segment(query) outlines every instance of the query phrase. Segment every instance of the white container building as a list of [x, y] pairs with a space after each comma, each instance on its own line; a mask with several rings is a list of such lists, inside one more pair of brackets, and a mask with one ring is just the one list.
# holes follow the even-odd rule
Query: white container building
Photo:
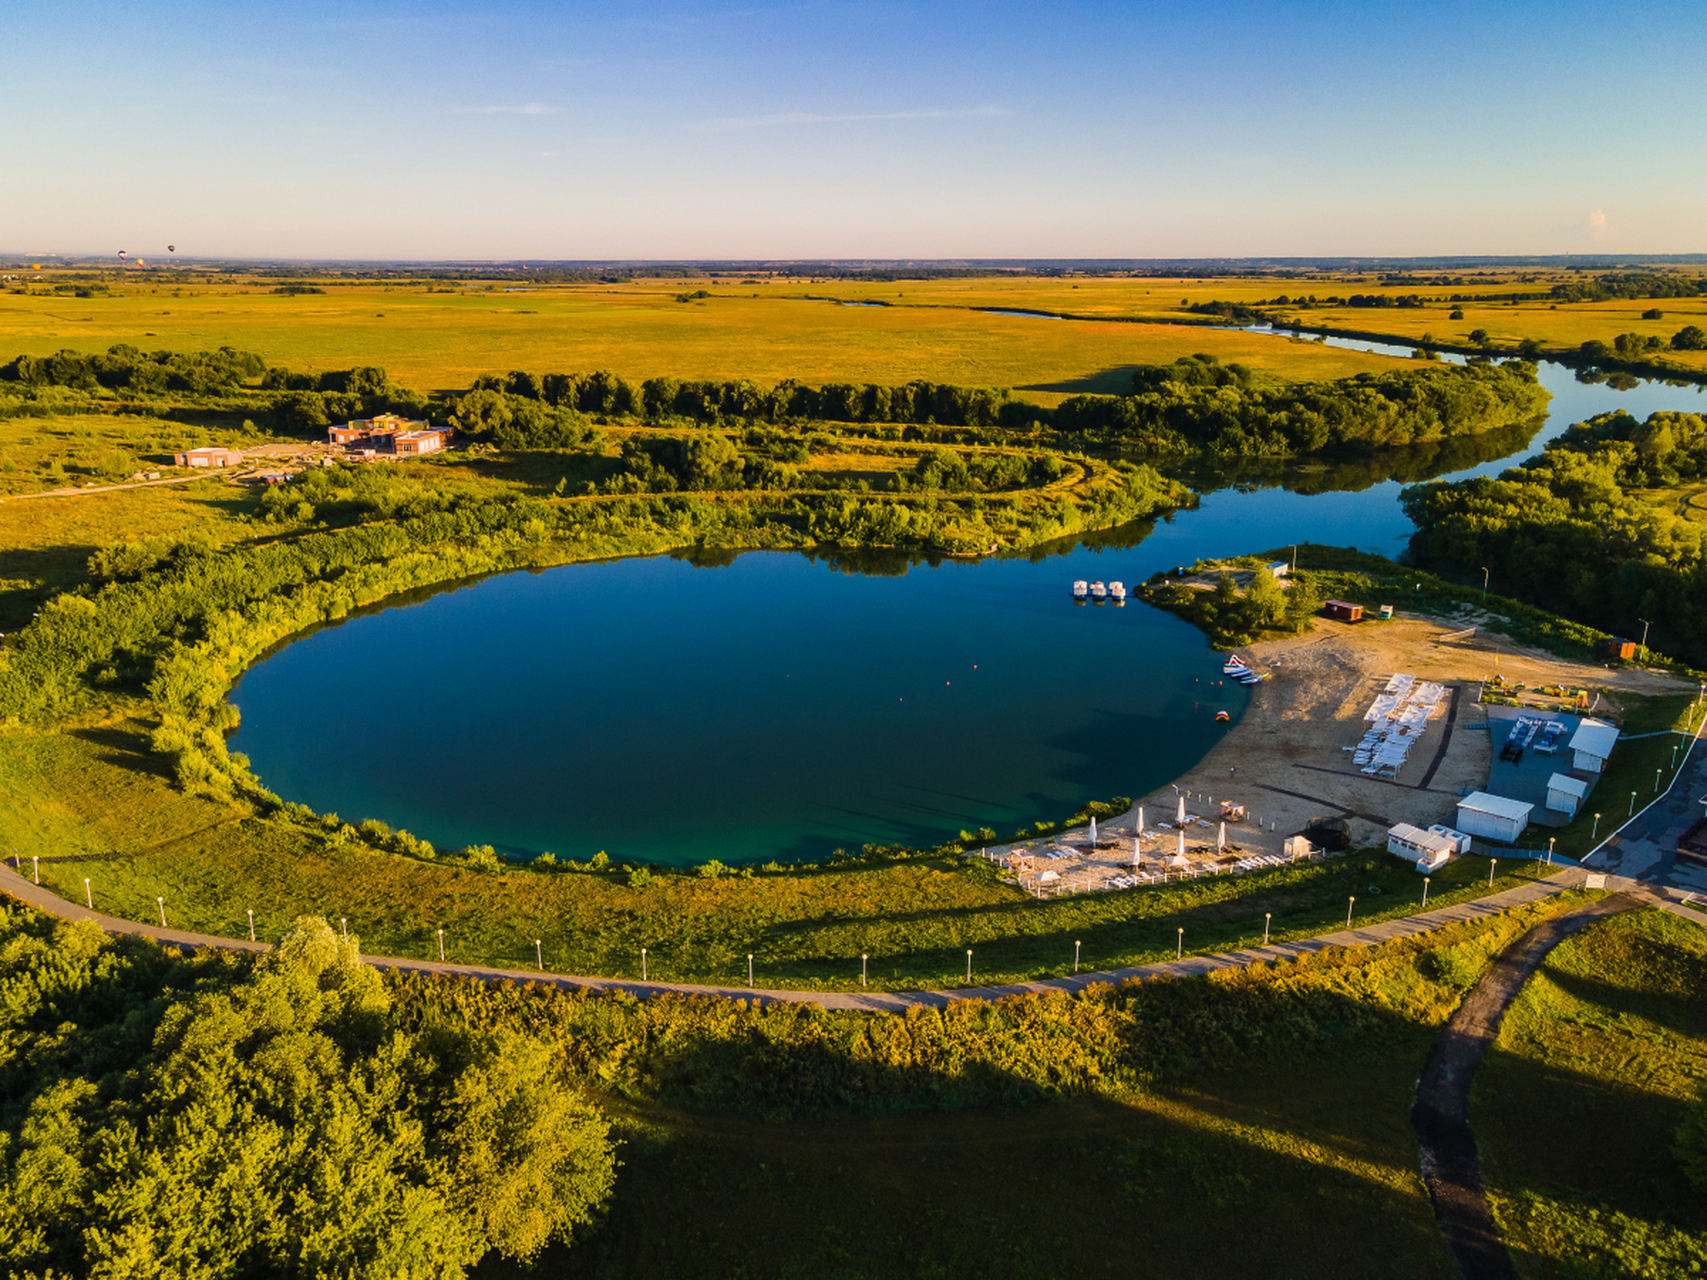
[[1554, 773], [1549, 777], [1546, 808], [1551, 811], [1561, 812], [1573, 817], [1577, 814], [1580, 805], [1588, 790], [1588, 783], [1566, 774]]
[[1458, 800], [1456, 828], [1461, 832], [1506, 843], [1514, 842], [1528, 825], [1529, 818], [1534, 806], [1528, 803], [1477, 791]]

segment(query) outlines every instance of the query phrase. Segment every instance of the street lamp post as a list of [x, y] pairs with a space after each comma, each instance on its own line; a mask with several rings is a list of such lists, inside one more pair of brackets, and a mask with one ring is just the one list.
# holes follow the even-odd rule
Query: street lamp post
[[642, 963], [642, 977], [643, 981], [647, 980], [647, 949], [643, 947], [640, 951]]
[[536, 939], [535, 943], [536, 949], [536, 966], [539, 971], [543, 972], [542, 943], [540, 939]]
[[1075, 939], [1074, 970], [1075, 975], [1079, 972], [1080, 964], [1080, 954], [1081, 942]]
[[1633, 817], [1634, 807], [1638, 793], [1634, 790], [1632, 790], [1627, 818]]
[[86, 889], [86, 899], [89, 910], [93, 910], [92, 897], [92, 892], [90, 878], [86, 877], [84, 881]]
[[157, 904], [159, 911], [162, 930], [167, 927], [166, 916], [163, 905], [163, 898], [157, 896]]
[[1650, 625], [1649, 620], [1637, 618], [1643, 623], [1643, 633], [1641, 642], [1642, 660], [1645, 662], [1647, 658], [1646, 647], [1646, 639]]
[[1345, 926], [1349, 929], [1351, 925], [1353, 909], [1355, 904], [1355, 896], [1349, 898], [1348, 903], [1348, 912]]
[[249, 930], [249, 935], [252, 942], [256, 941], [253, 912], [251, 908], [247, 910]]
[[1549, 842], [1547, 858], [1548, 865], [1552, 865], [1553, 861], [1554, 847], [1556, 843], [1556, 837], [1550, 837]]
[[1660, 782], [1663, 771], [1663, 769], [1657, 768], [1656, 770], [1655, 793], [1658, 794], [1660, 787]]
[[445, 960], [444, 941], [444, 931], [442, 927], [437, 930], [437, 935], [439, 960], [442, 964]]
[[1178, 935], [1176, 945], [1176, 960], [1181, 959], [1183, 954], [1183, 927], [1179, 927], [1177, 931]]
[[1490, 859], [1490, 870], [1488, 882], [1488, 887], [1492, 887], [1497, 867], [1497, 859]]
[[1265, 913], [1265, 927], [1263, 943], [1266, 947], [1269, 942], [1272, 913]]
[[1425, 876], [1423, 883], [1422, 905], [1426, 907], [1430, 878]]
[[753, 987], [754, 983], [753, 974], [753, 953], [747, 953], [747, 975], [749, 988]]
[[867, 971], [868, 955], [863, 953], [861, 957], [862, 964], [861, 985], [863, 987], [867, 985]]
[[966, 976], [967, 983], [970, 983], [972, 974], [972, 957], [973, 953], [971, 949], [967, 949], [966, 954], [967, 959]]

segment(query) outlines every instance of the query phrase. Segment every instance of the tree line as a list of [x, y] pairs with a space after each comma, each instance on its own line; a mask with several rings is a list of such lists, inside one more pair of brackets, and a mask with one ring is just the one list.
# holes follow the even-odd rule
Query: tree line
[[1656, 645], [1699, 661], [1707, 660], [1707, 563], [1702, 552], [1707, 526], [1688, 516], [1690, 498], [1679, 492], [1649, 498], [1640, 491], [1689, 487], [1707, 476], [1707, 422], [1698, 414], [1656, 412], [1644, 420], [1616, 411], [1574, 426], [1541, 453], [1497, 477], [1418, 486], [1405, 491], [1401, 501], [1416, 527], [1410, 554], [1420, 564], [1468, 574], [1486, 566], [1503, 591], [1620, 635], [1628, 635], [1648, 619]]
[[1372, 449], [1485, 432], [1529, 421], [1544, 412], [1551, 396], [1538, 382], [1534, 365], [1518, 361], [1495, 365], [1487, 362], [1360, 375], [1331, 382], [1266, 384], [1242, 364], [1221, 364], [1214, 356], [1198, 354], [1164, 366], [1146, 366], [1133, 373], [1133, 394], [1118, 397], [1078, 396], [1057, 407], [1053, 421], [1058, 431], [1134, 446], [1155, 454], [1177, 454], [1201, 449], [1217, 456], [1286, 456], [1326, 449]]

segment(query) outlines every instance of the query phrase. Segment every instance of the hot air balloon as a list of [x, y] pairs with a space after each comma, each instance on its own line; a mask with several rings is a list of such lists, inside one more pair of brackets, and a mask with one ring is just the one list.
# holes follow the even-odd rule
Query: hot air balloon
[[121, 260], [127, 257], [126, 251], [121, 249], [118, 253], [118, 256]]
[[175, 252], [175, 245], [170, 245], [169, 243], [168, 248], [168, 252]]

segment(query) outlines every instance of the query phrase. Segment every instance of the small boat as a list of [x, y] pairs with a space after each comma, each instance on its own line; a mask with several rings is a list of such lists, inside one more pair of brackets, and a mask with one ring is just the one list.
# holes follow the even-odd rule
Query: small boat
[[1107, 590], [1110, 597], [1117, 602], [1122, 601], [1126, 598], [1126, 589], [1124, 583], [1120, 581], [1112, 581], [1107, 584]]
[[1238, 677], [1251, 672], [1251, 668], [1237, 654], [1230, 655], [1223, 667], [1223, 673], [1230, 676]]
[[1089, 593], [1091, 598], [1096, 601], [1106, 601], [1108, 593], [1105, 583], [1101, 581], [1094, 581], [1089, 584]]
[[1071, 593], [1074, 599], [1082, 602], [1087, 598], [1088, 592], [1088, 583], [1084, 580], [1077, 580], [1072, 583]]

